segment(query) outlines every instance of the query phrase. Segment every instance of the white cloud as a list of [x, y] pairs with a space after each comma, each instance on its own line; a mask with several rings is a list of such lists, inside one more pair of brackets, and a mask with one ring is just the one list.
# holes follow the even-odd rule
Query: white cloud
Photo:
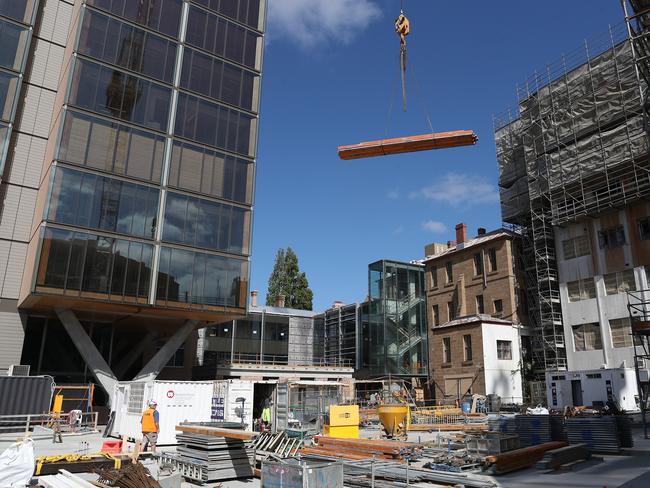
[[387, 193], [387, 198], [391, 200], [399, 200], [400, 198], [400, 194], [399, 190], [395, 189], [393, 190], [389, 190]]
[[402, 234], [405, 230], [404, 226], [398, 226], [393, 230], [393, 234], [396, 235]]
[[438, 221], [432, 220], [428, 220], [422, 223], [422, 229], [436, 234], [442, 234], [447, 232], [447, 226], [443, 223]]
[[380, 10], [373, 0], [269, 0], [268, 25], [268, 31], [270, 38], [283, 37], [298, 43], [303, 48], [310, 48], [316, 45], [333, 41], [348, 44], [372, 22], [380, 16]]
[[472, 175], [453, 173], [449, 173], [431, 185], [410, 193], [408, 198], [430, 200], [436, 203], [444, 204], [454, 207], [470, 206], [473, 205], [498, 203], [499, 199], [499, 195], [496, 186], [485, 179], [476, 175]]

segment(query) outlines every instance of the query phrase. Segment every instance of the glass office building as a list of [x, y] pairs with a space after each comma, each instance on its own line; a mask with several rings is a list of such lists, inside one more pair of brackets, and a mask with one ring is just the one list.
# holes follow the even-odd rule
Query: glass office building
[[[0, 0], [0, 98], [4, 104], [0, 119], [0, 195], [8, 195], [0, 213], [0, 337], [17, 337], [10, 349], [21, 351], [24, 333], [42, 344], [50, 343], [41, 325], [44, 318], [54, 328], [60, 309], [72, 310], [87, 331], [110, 327], [113, 342], [124, 332], [160, 330], [168, 336], [190, 319], [201, 325], [235, 319], [246, 314], [254, 184], [266, 0], [63, 0]], [[120, 347], [111, 342], [104, 357], [110, 365]], [[20, 352], [5, 361], [9, 364], [20, 362]], [[24, 358], [39, 348], [30, 344]]]
[[44, 183], [39, 195], [43, 208], [43, 223], [34, 235], [35, 265], [27, 302], [37, 302], [40, 295], [61, 295], [78, 299], [140, 304], [162, 309], [179, 308], [203, 313], [246, 308], [248, 268], [262, 45], [262, 20], [260, 0], [213, 1], [150, 0], [146, 1], [88, 0], [74, 17], [72, 52], [62, 73], [44, 170]]
[[361, 336], [362, 367], [369, 376], [378, 377], [427, 377], [427, 338], [424, 281], [424, 269], [422, 265], [383, 260], [369, 265], [369, 300], [362, 310]]

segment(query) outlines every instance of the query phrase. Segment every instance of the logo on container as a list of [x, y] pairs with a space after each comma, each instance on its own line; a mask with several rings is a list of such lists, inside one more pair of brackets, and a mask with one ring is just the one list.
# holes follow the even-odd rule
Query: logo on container
[[173, 390], [168, 390], [166, 394], [167, 398], [170, 399], [174, 398], [175, 394]]

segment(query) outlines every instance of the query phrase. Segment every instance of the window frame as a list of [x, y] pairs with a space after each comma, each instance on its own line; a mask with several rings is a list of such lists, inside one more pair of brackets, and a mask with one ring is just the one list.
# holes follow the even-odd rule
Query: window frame
[[[599, 323], [596, 322], [592, 323], [584, 323], [571, 326], [572, 330], [572, 338], [574, 345], [574, 352], [581, 352], [597, 350], [602, 350], [603, 348], [602, 335]], [[587, 340], [587, 333], [593, 333], [597, 332], [593, 347], [588, 347]]]
[[600, 249], [613, 249], [621, 247], [627, 244], [624, 227], [623, 225], [619, 225], [607, 228], [598, 231], [598, 240]]
[[472, 338], [471, 334], [464, 334], [463, 337], [463, 354], [464, 362], [469, 362], [473, 361]]
[[485, 313], [485, 309], [484, 298], [482, 294], [480, 295], [476, 295], [475, 299], [476, 313], [479, 314], [483, 314]]
[[440, 315], [439, 306], [438, 304], [434, 304], [433, 306], [432, 304], [432, 322], [433, 322], [432, 326], [435, 326], [440, 325]]
[[452, 261], [448, 261], [445, 263], [446, 279], [446, 284], [450, 284], [453, 283], [453, 265]]
[[[506, 340], [496, 339], [497, 360], [512, 360], [512, 340]], [[505, 355], [507, 357], [501, 357]]]
[[433, 288], [437, 288], [438, 286], [437, 266], [433, 265], [432, 265], [430, 269], [430, 273], [431, 287]]
[[[495, 315], [498, 314], [503, 314], [504, 309], [503, 306], [503, 300], [501, 299], [494, 299], [493, 302], [494, 311]], [[500, 310], [498, 309], [497, 304], [498, 302], [500, 305]]]
[[475, 253], [473, 257], [474, 271], [474, 275], [475, 277], [482, 276], [484, 273], [483, 258], [482, 252], [478, 252], [480, 253]]
[[452, 337], [448, 336], [442, 338], [443, 359], [443, 363], [441, 363], [445, 365], [449, 365], [452, 363], [451, 346], [451, 338]]
[[494, 272], [498, 271], [497, 258], [497, 254], [495, 246], [488, 249], [489, 273], [490, 272]]

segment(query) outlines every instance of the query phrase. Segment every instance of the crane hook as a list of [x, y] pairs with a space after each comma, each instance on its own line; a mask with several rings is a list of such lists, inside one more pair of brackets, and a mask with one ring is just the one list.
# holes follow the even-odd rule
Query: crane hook
[[400, 38], [400, 63], [402, 83], [402, 87], [404, 111], [406, 112], [407, 103], [406, 98], [406, 75], [407, 61], [406, 38], [410, 33], [410, 23], [408, 19], [404, 14], [403, 9], [401, 9], [400, 14], [395, 22], [395, 29]]

